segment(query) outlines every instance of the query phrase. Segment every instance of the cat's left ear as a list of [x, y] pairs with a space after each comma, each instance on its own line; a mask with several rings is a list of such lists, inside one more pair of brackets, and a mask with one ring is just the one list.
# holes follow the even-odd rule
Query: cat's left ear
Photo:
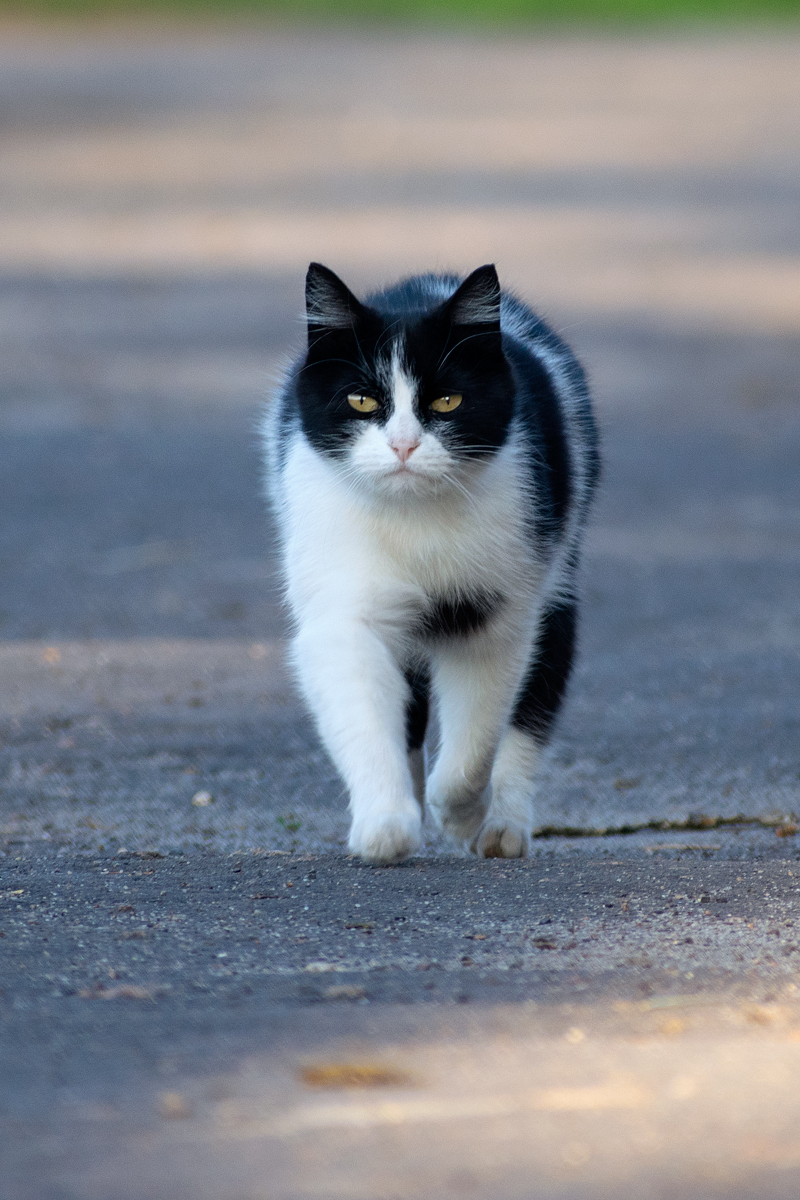
[[337, 275], [331, 270], [319, 263], [313, 262], [309, 266], [306, 278], [306, 308], [309, 334], [310, 338], [330, 330], [345, 330], [354, 328], [363, 311], [363, 306]]
[[463, 282], [443, 307], [443, 311], [454, 325], [483, 326], [487, 333], [500, 331], [500, 312], [501, 290], [495, 264], [487, 264], [473, 271]]

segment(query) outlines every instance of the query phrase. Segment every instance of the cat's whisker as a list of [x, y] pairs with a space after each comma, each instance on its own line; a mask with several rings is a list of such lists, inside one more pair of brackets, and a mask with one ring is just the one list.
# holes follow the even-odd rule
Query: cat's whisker
[[471, 494], [466, 486], [449, 473], [444, 473], [441, 477], [443, 481], [455, 488], [462, 494], [470, 507], [477, 511], [479, 506], [476, 497]]
[[479, 333], [466, 336], [462, 338], [442, 357], [438, 361], [435, 368], [439, 370], [443, 367], [447, 360], [453, 353], [467, 342], [479, 337], [485, 337], [486, 333]]
[[298, 370], [297, 373], [299, 375], [312, 368], [333, 363], [343, 363], [352, 368], [352, 364], [351, 360], [343, 358], [327, 358], [316, 360], [312, 363], [307, 363]]

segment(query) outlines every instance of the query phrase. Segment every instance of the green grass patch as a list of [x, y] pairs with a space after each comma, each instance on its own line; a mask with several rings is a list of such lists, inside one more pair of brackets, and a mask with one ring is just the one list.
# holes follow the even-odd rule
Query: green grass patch
[[9, 15], [84, 15], [88, 16], [193, 15], [221, 18], [241, 16], [260, 16], [290, 21], [336, 23], [422, 23], [430, 25], [543, 25], [586, 24], [595, 26], [640, 24], [765, 23], [800, 20], [800, 0], [0, 0], [0, 12]]

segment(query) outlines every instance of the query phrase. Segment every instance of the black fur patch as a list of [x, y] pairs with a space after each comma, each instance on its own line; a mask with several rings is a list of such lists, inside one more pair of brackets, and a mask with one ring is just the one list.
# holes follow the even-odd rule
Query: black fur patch
[[538, 741], [544, 743], [547, 739], [563, 700], [572, 665], [576, 639], [576, 608], [573, 602], [547, 611], [542, 622], [531, 667], [520, 691], [512, 718], [512, 724], [534, 736]]
[[432, 599], [429, 607], [422, 615], [420, 621], [421, 631], [424, 637], [435, 640], [456, 637], [466, 637], [480, 630], [497, 610], [503, 599], [498, 595], [478, 595], [453, 600], [444, 598]]
[[517, 380], [517, 412], [532, 452], [536, 482], [536, 504], [534, 523], [537, 535], [542, 539], [558, 538], [565, 528], [571, 499], [571, 465], [559, 399], [552, 381], [542, 365], [528, 350], [509, 338], [506, 342], [505, 353], [514, 367]]
[[422, 670], [406, 671], [406, 678], [411, 691], [411, 696], [406, 709], [406, 741], [408, 752], [422, 748], [425, 738], [429, 714], [429, 677], [426, 671]]

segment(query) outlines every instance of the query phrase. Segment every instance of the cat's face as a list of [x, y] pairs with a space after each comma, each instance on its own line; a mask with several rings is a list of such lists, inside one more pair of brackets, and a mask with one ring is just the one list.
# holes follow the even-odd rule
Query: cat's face
[[363, 306], [331, 271], [312, 263], [307, 278], [309, 350], [296, 384], [303, 430], [313, 446], [331, 459], [354, 486], [387, 496], [429, 495], [449, 486], [459, 488], [461, 476], [503, 445], [512, 412], [514, 389], [511, 373], [502, 350], [499, 316], [500, 290], [494, 267], [483, 267], [469, 276], [450, 298], [422, 309], [396, 298], [376, 307]]

